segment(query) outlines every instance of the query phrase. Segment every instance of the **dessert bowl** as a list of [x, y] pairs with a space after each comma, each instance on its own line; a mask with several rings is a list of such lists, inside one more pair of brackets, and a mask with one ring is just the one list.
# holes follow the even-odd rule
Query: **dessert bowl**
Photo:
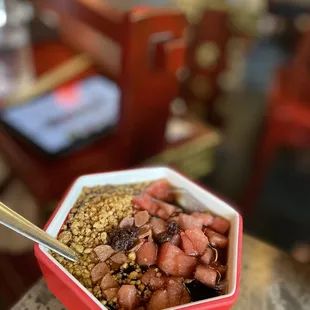
[[[161, 179], [166, 179], [175, 187], [186, 189], [196, 199], [204, 205], [207, 211], [227, 219], [230, 223], [230, 227], [228, 235], [229, 240], [227, 258], [227, 271], [226, 275], [227, 283], [225, 294], [215, 297], [186, 304], [172, 308], [177, 309], [230, 309], [235, 302], [237, 298], [239, 288], [241, 265], [242, 233], [242, 219], [236, 210], [209, 192], [185, 177], [171, 169], [162, 167], [156, 167], [154, 168], [146, 168], [104, 173], [92, 174], [79, 177], [70, 188], [60, 203], [48, 222], [45, 228], [46, 232], [52, 236], [57, 237], [72, 208], [77, 200], [84, 187], [92, 187], [100, 185], [115, 185], [155, 181]], [[81, 310], [108, 309], [92, 294], [72, 275], [61, 265], [47, 249], [39, 245], [35, 245], [35, 253], [48, 287], [53, 294], [70, 310]]]

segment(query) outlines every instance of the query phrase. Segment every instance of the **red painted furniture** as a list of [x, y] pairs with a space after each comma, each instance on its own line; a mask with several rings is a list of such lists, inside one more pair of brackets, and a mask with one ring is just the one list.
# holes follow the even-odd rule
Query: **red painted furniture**
[[295, 76], [295, 82], [292, 81], [292, 73], [296, 70], [292, 70], [281, 68], [269, 97], [269, 103], [266, 122], [262, 138], [258, 146], [255, 163], [253, 169], [253, 174], [249, 181], [249, 186], [245, 193], [245, 199], [243, 203], [243, 208], [244, 212], [250, 212], [254, 207], [257, 202], [261, 188], [271, 164], [276, 154], [280, 147], [288, 147], [298, 149], [308, 149], [310, 144], [310, 106], [306, 103], [310, 101], [302, 101], [298, 99], [306, 89], [300, 89], [301, 93], [294, 93], [294, 89], [299, 89], [298, 85], [290, 85], [293, 83], [298, 84], [299, 78]]
[[[189, 70], [182, 89], [182, 95], [186, 101], [200, 112], [204, 114], [199, 116], [205, 117], [213, 124], [218, 125], [220, 120], [215, 109], [215, 101], [221, 91], [219, 80], [220, 74], [226, 71], [227, 53], [227, 44], [232, 35], [229, 25], [229, 21], [230, 17], [228, 12], [207, 10], [203, 13], [201, 21], [199, 23], [191, 25], [188, 32], [189, 47], [186, 55], [186, 65]], [[214, 51], [214, 57], [211, 56]], [[208, 58], [207, 53], [210, 53]]]
[[[109, 8], [97, 1], [73, 0], [69, 1], [54, 1], [38, 0], [39, 12], [53, 11], [58, 15], [60, 32], [65, 42], [74, 46], [73, 50], [62, 44], [59, 53], [49, 46], [50, 54], [46, 48], [40, 47], [41, 55], [47, 53], [42, 57], [37, 58], [37, 67], [40, 74], [60, 61], [79, 51], [85, 51], [92, 56], [97, 66], [91, 71], [102, 72], [117, 82], [122, 92], [121, 107], [121, 118], [118, 126], [112, 134], [96, 143], [64, 158], [52, 160], [42, 157], [29, 147], [20, 141], [15, 139], [2, 128], [0, 130], [0, 150], [15, 174], [23, 180], [40, 204], [44, 204], [59, 197], [70, 182], [79, 175], [99, 171], [117, 170], [136, 164], [161, 150], [164, 145], [164, 132], [169, 113], [169, 105], [178, 92], [178, 81], [174, 72], [166, 68], [166, 64], [171, 62], [171, 55], [163, 54], [163, 67], [157, 67], [155, 62], [157, 45], [163, 45], [165, 42], [156, 40], [163, 33], [168, 32], [169, 36], [163, 41], [177, 40], [182, 36], [186, 23], [185, 17], [178, 11], [148, 10], [138, 10], [127, 12], [122, 12]], [[120, 48], [121, 54], [116, 53]]]
[[277, 151], [281, 146], [300, 149], [308, 149], [310, 144], [310, 93], [309, 89], [310, 77], [309, 63], [310, 47], [310, 30], [302, 35], [298, 43], [295, 54], [290, 64], [286, 67], [280, 68], [273, 87], [269, 95], [266, 123], [261, 141], [258, 146], [257, 152], [252, 175], [249, 180], [248, 187], [245, 192], [244, 200], [242, 204], [244, 212], [250, 212], [257, 202], [263, 182]]

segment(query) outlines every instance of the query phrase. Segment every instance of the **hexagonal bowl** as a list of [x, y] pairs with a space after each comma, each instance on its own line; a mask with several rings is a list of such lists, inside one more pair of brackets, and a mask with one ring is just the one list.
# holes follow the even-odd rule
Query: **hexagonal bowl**
[[[175, 186], [187, 189], [193, 195], [206, 206], [206, 209], [227, 219], [231, 222], [231, 227], [229, 233], [228, 264], [227, 276], [228, 280], [228, 289], [226, 294], [224, 295], [176, 307], [175, 309], [213, 309], [225, 310], [230, 309], [235, 302], [237, 298], [239, 288], [241, 265], [242, 231], [242, 218], [233, 208], [209, 192], [196, 184], [182, 175], [168, 168], [160, 167], [156, 167], [95, 174], [87, 175], [79, 177], [73, 184], [65, 195], [48, 222], [45, 228], [46, 232], [55, 237], [57, 236], [70, 211], [81, 192], [84, 186], [90, 187], [99, 185], [132, 183], [156, 180], [162, 178], [166, 178]], [[107, 309], [60, 264], [51, 256], [47, 249], [39, 245], [35, 245], [35, 253], [47, 285], [50, 290], [64, 305], [68, 310], [92, 310]]]

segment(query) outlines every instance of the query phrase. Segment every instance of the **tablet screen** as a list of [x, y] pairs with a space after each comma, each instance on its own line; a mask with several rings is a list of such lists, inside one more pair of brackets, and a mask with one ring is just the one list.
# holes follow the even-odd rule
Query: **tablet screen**
[[93, 76], [69, 86], [60, 88], [44, 96], [30, 102], [25, 103], [21, 105], [5, 109], [1, 115], [1, 120], [15, 131], [19, 133], [24, 137], [37, 145], [46, 152], [50, 154], [56, 154], [64, 150], [68, 149], [79, 141], [85, 141], [93, 136], [104, 132], [117, 124], [119, 118], [120, 104], [120, 91], [117, 85], [104, 77], [98, 76]]

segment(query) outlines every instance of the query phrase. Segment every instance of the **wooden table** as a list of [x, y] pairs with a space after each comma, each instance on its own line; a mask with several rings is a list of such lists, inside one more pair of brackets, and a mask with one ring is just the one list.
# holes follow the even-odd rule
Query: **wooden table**
[[[243, 257], [241, 286], [239, 298], [232, 310], [305, 310], [310, 309], [310, 266], [302, 265], [294, 261], [287, 254], [252, 237], [245, 234], [243, 244]], [[66, 310], [63, 306], [48, 290], [45, 284], [44, 280], [40, 280], [11, 310], [30, 310], [35, 309], [46, 310], [50, 309], [57, 310]]]

